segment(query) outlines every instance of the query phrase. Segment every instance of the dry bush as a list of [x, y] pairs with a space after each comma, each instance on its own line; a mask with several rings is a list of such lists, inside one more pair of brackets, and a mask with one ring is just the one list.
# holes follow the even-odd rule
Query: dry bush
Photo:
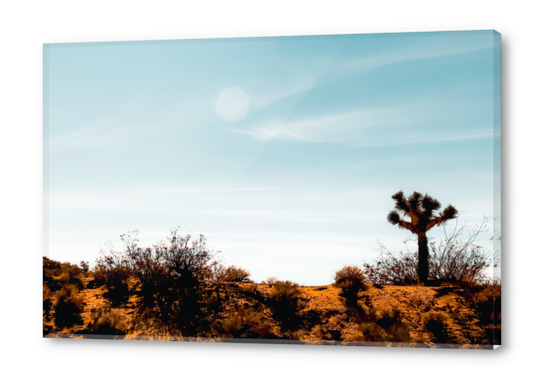
[[250, 283], [254, 283], [250, 278], [250, 273], [246, 270], [236, 266], [232, 265], [225, 268], [218, 273], [215, 277], [215, 281], [222, 283], [225, 282], [235, 282]]
[[73, 265], [67, 262], [61, 263], [50, 259], [44, 256], [43, 259], [43, 280], [44, 284], [48, 285], [51, 291], [54, 292], [58, 291], [63, 284], [71, 284], [76, 285], [79, 289], [83, 288], [84, 271], [80, 269], [77, 265]]
[[301, 325], [302, 319], [301, 314], [305, 307], [306, 303], [298, 284], [288, 281], [277, 281], [274, 284], [265, 301], [266, 303], [272, 311], [275, 319], [279, 322], [282, 332], [292, 331]]
[[479, 323], [485, 332], [485, 336], [481, 343], [486, 344], [501, 345], [501, 283], [497, 280], [489, 280], [483, 283], [466, 280], [459, 283], [464, 292], [464, 296], [473, 306], [479, 319]]
[[129, 285], [129, 279], [131, 275], [130, 271], [122, 267], [116, 267], [108, 270], [101, 268], [97, 269], [94, 274], [94, 281], [97, 283], [102, 283], [106, 285], [106, 290], [103, 295], [104, 298], [109, 300], [114, 308], [125, 305], [128, 301], [131, 293]]
[[43, 335], [45, 336], [52, 331], [53, 319], [52, 313], [54, 300], [54, 295], [51, 291], [48, 285], [44, 283], [43, 288]]
[[262, 280], [262, 284], [272, 285], [278, 282], [279, 280], [275, 277], [270, 277], [268, 278], [263, 281]]
[[389, 284], [394, 285], [410, 285], [418, 282], [418, 276], [417, 271], [418, 259], [417, 254], [404, 254], [400, 251], [398, 256], [390, 253], [383, 245], [379, 243], [381, 254], [374, 265], [364, 263], [363, 267], [366, 277], [369, 282], [380, 286]]
[[[454, 283], [458, 283], [466, 280], [479, 283], [486, 282], [487, 278], [484, 274], [485, 270], [490, 267], [496, 267], [498, 263], [498, 254], [490, 251], [477, 243], [479, 234], [486, 230], [489, 219], [486, 217], [481, 224], [468, 231], [464, 226], [456, 223], [452, 231], [448, 232], [446, 228], [442, 228], [445, 236], [444, 240], [438, 243], [434, 242], [430, 243], [431, 256], [430, 265], [431, 270], [430, 274], [434, 280], [441, 282]], [[461, 239], [465, 232], [469, 233], [466, 239]]]
[[82, 324], [81, 314], [83, 307], [83, 301], [84, 297], [80, 291], [83, 287], [84, 272], [76, 265], [72, 265], [66, 262], [62, 263], [52, 260], [44, 256], [43, 259], [43, 328], [44, 336], [55, 330], [59, 330], [76, 326]]
[[276, 339], [280, 331], [275, 321], [258, 307], [245, 306], [237, 306], [214, 324], [213, 328], [217, 336], [221, 338], [253, 338]]
[[59, 291], [56, 292], [54, 310], [54, 321], [57, 328], [61, 329], [67, 327], [69, 328], [77, 325], [81, 325], [82, 323], [81, 313], [83, 309], [84, 296], [79, 291], [78, 286], [71, 284], [63, 284]]
[[80, 260], [80, 265], [82, 270], [86, 273], [88, 272], [90, 267], [89, 266], [89, 262], [87, 261], [82, 260], [81, 262]]
[[348, 287], [352, 285], [352, 283], [356, 282], [363, 283], [365, 278], [364, 277], [362, 269], [356, 266], [344, 266], [343, 268], [336, 272], [334, 279], [334, 285], [338, 288]]
[[[445, 238], [440, 242], [430, 241], [429, 246], [430, 253], [429, 260], [429, 278], [434, 284], [451, 283], [460, 283], [466, 280], [481, 283], [488, 280], [483, 271], [492, 266], [497, 266], [498, 256], [477, 243], [479, 235], [487, 229], [488, 218], [484, 218], [483, 222], [473, 229], [467, 230], [465, 226], [461, 226], [457, 223], [450, 233], [443, 227]], [[418, 252], [409, 250], [408, 245], [413, 240], [405, 240], [407, 249], [406, 253], [393, 254], [379, 242], [380, 255], [375, 264], [364, 264], [364, 271], [369, 282], [380, 285], [410, 285], [418, 282]], [[467, 237], [463, 239], [464, 233], [468, 233]]]
[[396, 307], [392, 307], [391, 309], [379, 312], [376, 316], [376, 321], [377, 325], [383, 329], [386, 333], [386, 341], [395, 342], [410, 342], [411, 340], [409, 330], [410, 332], [410, 328], [403, 322], [403, 315], [401, 310]]
[[167, 243], [160, 242], [148, 247], [138, 247], [137, 231], [133, 231], [134, 237], [129, 234], [120, 236], [124, 246], [124, 251], [118, 252], [109, 245], [107, 250], [102, 251], [102, 255], [97, 262], [97, 270], [103, 270], [107, 272], [121, 272], [134, 277], [139, 284], [136, 294], [137, 300], [134, 319], [151, 332], [169, 335], [196, 336], [200, 330], [207, 329], [213, 316], [207, 306], [208, 291], [202, 282], [201, 278], [210, 267], [211, 260], [214, 256], [213, 252], [207, 248], [204, 236], [192, 241], [190, 234], [184, 237], [177, 235], [177, 229], [173, 229]]
[[47, 285], [43, 285], [43, 315], [44, 319], [46, 319], [50, 316], [50, 312], [51, 312], [54, 299], [54, 295], [53, 294]]
[[342, 269], [336, 272], [333, 285], [340, 290], [340, 295], [344, 303], [348, 307], [356, 307], [359, 299], [358, 293], [361, 291], [366, 289], [365, 281], [365, 277], [362, 270], [358, 267], [354, 266], [344, 266]]
[[77, 333], [84, 334], [113, 335], [111, 336], [120, 335], [124, 335], [126, 331], [125, 317], [117, 310], [113, 309], [102, 309], [96, 314], [94, 314], [92, 319], [87, 326], [85, 330], [80, 331]]
[[402, 310], [398, 306], [394, 305], [383, 308], [376, 306], [373, 302], [373, 298], [369, 292], [360, 291], [357, 295], [358, 300], [356, 306], [351, 306], [352, 313], [350, 315], [349, 319], [354, 321], [358, 327], [354, 329], [350, 326], [343, 337], [344, 341], [364, 341], [397, 342], [411, 342], [409, 325], [404, 323]]
[[433, 310], [426, 313], [422, 315], [422, 324], [428, 332], [432, 334], [432, 342], [439, 343], [453, 343], [456, 341], [450, 338], [450, 325], [453, 320], [451, 316], [447, 313], [442, 311], [433, 311]]
[[60, 289], [61, 283], [56, 280], [55, 277], [60, 275], [60, 262], [55, 261], [43, 256], [43, 285], [48, 287], [50, 291], [54, 293]]
[[66, 275], [72, 278], [79, 277], [85, 272], [75, 264], [70, 264], [69, 262], [65, 262], [61, 264], [61, 275]]
[[341, 337], [344, 341], [353, 342], [387, 342], [387, 335], [385, 331], [380, 327], [376, 324], [372, 322], [364, 322], [360, 324], [349, 324], [342, 332]]
[[51, 259], [45, 256], [43, 256], [43, 270], [47, 272], [49, 275], [54, 276], [58, 276], [60, 273], [61, 266], [60, 262]]

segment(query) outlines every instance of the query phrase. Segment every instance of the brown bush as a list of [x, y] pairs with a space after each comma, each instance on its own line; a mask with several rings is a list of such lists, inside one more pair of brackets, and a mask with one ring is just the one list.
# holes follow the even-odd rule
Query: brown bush
[[63, 284], [59, 291], [58, 290], [55, 297], [54, 314], [54, 320], [56, 327], [61, 329], [66, 327], [70, 328], [76, 325], [81, 325], [82, 323], [81, 313], [83, 309], [83, 302], [84, 298], [76, 285], [70, 284]]
[[233, 265], [228, 267], [222, 272], [221, 276], [218, 280], [222, 282], [235, 282], [250, 283], [254, 282], [250, 278], [250, 273], [246, 270]]
[[273, 339], [278, 338], [279, 328], [275, 321], [257, 307], [247, 306], [238, 306], [228, 312], [214, 326], [215, 332], [219, 338], [258, 338]]
[[274, 317], [279, 323], [283, 332], [291, 331], [300, 326], [302, 319], [301, 314], [305, 307], [306, 303], [298, 284], [288, 281], [277, 281], [274, 284], [265, 301], [273, 313]]
[[336, 272], [333, 285], [340, 290], [340, 296], [342, 297], [344, 304], [348, 307], [356, 307], [359, 299], [359, 292], [366, 289], [365, 278], [363, 272], [359, 267], [353, 266], [344, 266], [342, 269]]

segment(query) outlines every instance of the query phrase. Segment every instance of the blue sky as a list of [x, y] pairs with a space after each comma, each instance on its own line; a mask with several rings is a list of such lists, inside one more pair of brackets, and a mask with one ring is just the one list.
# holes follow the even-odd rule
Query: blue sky
[[[500, 174], [499, 87], [499, 65], [500, 39], [493, 31], [455, 32], [130, 42], [51, 44], [44, 46], [46, 255], [61, 261], [96, 260], [100, 248], [110, 241], [120, 248], [119, 234], [138, 228], [142, 245], [164, 240], [172, 228], [203, 235], [226, 263], [239, 265], [251, 272], [256, 282], [272, 276], [306, 285], [328, 284], [343, 265], [360, 265], [377, 257], [377, 239], [392, 251], [404, 250], [403, 240], [414, 236], [389, 224], [385, 218], [394, 205], [391, 195], [399, 191], [429, 193], [444, 205], [453, 204], [460, 211], [459, 223], [478, 224], [484, 215], [499, 216]], [[434, 228], [428, 236], [442, 238], [442, 230]], [[480, 239], [489, 246], [489, 232]]]

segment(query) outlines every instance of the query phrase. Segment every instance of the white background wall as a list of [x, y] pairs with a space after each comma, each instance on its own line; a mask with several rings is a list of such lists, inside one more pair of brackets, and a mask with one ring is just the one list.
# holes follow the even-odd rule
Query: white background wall
[[[141, 378], [159, 375], [219, 377], [315, 377], [366, 376], [414, 378], [432, 376], [443, 378], [536, 376], [539, 372], [537, 344], [540, 332], [540, 294], [538, 274], [541, 268], [539, 205], [541, 148], [540, 143], [542, 124], [539, 118], [541, 75], [539, 17], [535, 1], [459, 0], [445, 2], [425, 0], [395, 1], [240, 1], [110, 1], [95, 0], [82, 5], [72, 1], [5, 1], [0, 8], [0, 265], [1, 376], [6, 377], [73, 377], [90, 378], [119, 376]], [[162, 343], [117, 341], [50, 340], [41, 338], [41, 248], [42, 238], [41, 207], [42, 43], [61, 42], [163, 39], [215, 37], [461, 30], [467, 29], [495, 29], [502, 33], [503, 49], [503, 258], [504, 306], [503, 315], [504, 347], [496, 351], [462, 351], [271, 345]]]

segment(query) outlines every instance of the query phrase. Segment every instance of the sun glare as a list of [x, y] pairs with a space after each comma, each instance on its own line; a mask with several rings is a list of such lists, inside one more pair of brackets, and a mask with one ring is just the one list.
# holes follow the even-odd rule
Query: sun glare
[[249, 108], [249, 98], [243, 90], [237, 87], [234, 87], [225, 89], [220, 92], [216, 103], [216, 110], [223, 119], [229, 122], [244, 118]]

